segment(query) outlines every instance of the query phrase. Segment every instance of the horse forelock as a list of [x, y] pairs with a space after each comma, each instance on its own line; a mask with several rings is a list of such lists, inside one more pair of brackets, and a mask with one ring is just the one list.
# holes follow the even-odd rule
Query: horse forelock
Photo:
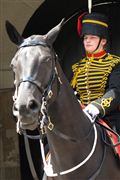
[[18, 48], [32, 46], [38, 46], [36, 45], [47, 46], [45, 47], [49, 46], [46, 41], [46, 36], [44, 35], [33, 35], [29, 37], [23, 40], [23, 41], [18, 47]]

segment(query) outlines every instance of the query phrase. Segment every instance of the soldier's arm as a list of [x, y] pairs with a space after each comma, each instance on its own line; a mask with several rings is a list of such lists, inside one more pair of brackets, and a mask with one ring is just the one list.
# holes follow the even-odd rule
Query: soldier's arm
[[113, 111], [118, 108], [119, 105], [120, 107], [120, 64], [118, 64], [113, 70], [110, 76], [109, 77], [108, 84], [108, 88], [106, 89], [106, 93], [100, 98], [90, 103], [92, 104], [98, 108], [100, 112], [100, 115], [103, 116], [108, 113], [112, 111]]

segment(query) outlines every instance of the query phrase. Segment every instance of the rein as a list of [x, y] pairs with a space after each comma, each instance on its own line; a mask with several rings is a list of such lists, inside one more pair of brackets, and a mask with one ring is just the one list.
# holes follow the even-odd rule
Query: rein
[[[44, 146], [41, 138], [38, 134], [38, 136], [33, 136], [35, 137], [26, 134], [26, 131], [23, 132], [24, 137], [25, 141], [27, 137], [31, 139], [40, 139], [41, 151], [43, 162], [44, 166], [44, 170], [47, 176], [52, 177], [54, 177], [60, 175], [64, 175], [72, 172], [76, 170], [82, 166], [90, 159], [94, 152], [96, 148], [97, 140], [97, 130], [95, 124], [93, 124], [94, 134], [94, 140], [92, 148], [90, 152], [84, 160], [75, 166], [71, 168], [64, 171], [58, 173], [54, 173], [53, 170], [51, 163], [51, 160], [48, 161], [48, 163], [46, 162], [45, 155]], [[89, 119], [92, 124], [92, 122], [94, 120], [91, 119]], [[28, 151], [27, 153], [29, 154], [29, 150], [26, 151]], [[26, 145], [28, 146], [28, 142]], [[26, 149], [28, 149], [27, 147]], [[26, 144], [26, 141], [25, 142]]]
[[[44, 168], [44, 170], [47, 176], [52, 177], [58, 176], [60, 175], [64, 175], [72, 172], [76, 170], [82, 166], [90, 159], [94, 152], [96, 148], [97, 140], [97, 129], [95, 125], [96, 124], [93, 124], [94, 134], [94, 140], [92, 148], [90, 152], [84, 160], [75, 166], [71, 168], [64, 171], [58, 173], [54, 173], [53, 170], [51, 162], [51, 156], [48, 162], [48, 165], [45, 159], [44, 144], [43, 146], [42, 140], [40, 140], [41, 148], [41, 152], [43, 160]], [[91, 119], [90, 120], [89, 118], [90, 122], [92, 122]]]

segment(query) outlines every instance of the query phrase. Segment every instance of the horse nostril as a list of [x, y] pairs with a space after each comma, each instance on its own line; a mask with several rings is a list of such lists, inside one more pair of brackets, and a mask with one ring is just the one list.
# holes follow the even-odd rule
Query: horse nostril
[[18, 109], [16, 104], [14, 102], [13, 107], [13, 115], [16, 116], [18, 115]]
[[14, 103], [13, 109], [14, 111], [18, 111], [18, 109], [16, 105]]
[[28, 105], [28, 108], [32, 110], [32, 111], [36, 111], [37, 110], [38, 112], [38, 104], [35, 100], [31, 100]]

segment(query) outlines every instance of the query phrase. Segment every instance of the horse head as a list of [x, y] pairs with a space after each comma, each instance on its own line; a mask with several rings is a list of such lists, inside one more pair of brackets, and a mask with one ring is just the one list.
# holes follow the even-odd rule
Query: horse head
[[10, 22], [6, 21], [6, 29], [9, 37], [11, 41], [17, 45], [18, 49], [16, 53], [11, 62], [11, 66], [14, 72], [15, 78], [14, 84], [15, 86], [15, 93], [13, 97], [14, 102], [13, 107], [13, 113], [17, 118], [17, 131], [20, 132], [20, 129], [27, 129], [32, 130], [36, 129], [39, 123], [38, 120], [41, 115], [41, 111], [40, 111], [42, 103], [43, 98], [48, 98], [49, 100], [48, 96], [50, 95], [51, 89], [52, 84], [55, 78], [55, 63], [56, 55], [52, 47], [52, 45], [56, 39], [63, 25], [64, 21], [62, 20], [59, 24], [52, 29], [46, 34], [44, 35], [33, 35], [27, 38], [26, 39], [21, 36], [16, 29]]

